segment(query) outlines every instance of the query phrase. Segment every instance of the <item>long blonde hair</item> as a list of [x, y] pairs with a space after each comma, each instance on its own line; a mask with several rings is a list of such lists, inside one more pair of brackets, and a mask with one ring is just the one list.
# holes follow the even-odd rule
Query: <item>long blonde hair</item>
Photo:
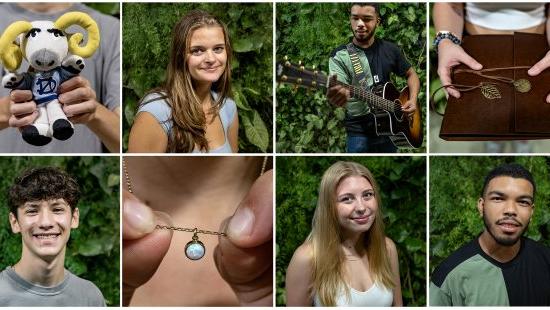
[[378, 207], [374, 222], [371, 227], [364, 235], [364, 244], [368, 259], [370, 272], [373, 280], [390, 289], [395, 287], [390, 263], [385, 244], [384, 227], [381, 210], [381, 200], [378, 186], [371, 172], [364, 166], [354, 162], [346, 162], [338, 161], [325, 171], [319, 189], [319, 197], [313, 220], [312, 230], [306, 241], [312, 246], [313, 261], [313, 281], [312, 294], [316, 294], [324, 306], [334, 306], [337, 293], [343, 290], [349, 298], [349, 289], [344, 280], [344, 268], [345, 257], [341, 247], [343, 236], [337, 216], [336, 203], [336, 189], [342, 180], [351, 176], [361, 176], [367, 179], [373, 187]]
[[206, 116], [203, 110], [202, 105], [195, 91], [194, 83], [189, 71], [187, 61], [192, 33], [197, 29], [204, 27], [221, 27], [224, 35], [227, 58], [225, 69], [219, 80], [211, 88], [216, 91], [218, 95], [210, 111], [214, 115], [218, 113], [223, 103], [231, 92], [231, 59], [232, 51], [227, 28], [223, 23], [209, 13], [199, 10], [192, 10], [181, 19], [173, 28], [169, 63], [167, 67], [165, 85], [148, 93], [158, 93], [167, 101], [171, 108], [171, 120], [173, 124], [171, 134], [169, 135], [168, 148], [169, 152], [192, 152], [197, 144], [200, 151], [209, 151], [208, 142], [205, 136], [206, 132]]

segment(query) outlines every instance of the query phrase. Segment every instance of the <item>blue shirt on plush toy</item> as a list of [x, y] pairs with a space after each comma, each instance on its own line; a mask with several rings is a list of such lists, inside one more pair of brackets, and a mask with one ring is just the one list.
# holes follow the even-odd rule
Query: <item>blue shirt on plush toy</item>
[[62, 67], [58, 67], [48, 71], [44, 72], [28, 73], [24, 74], [22, 81], [18, 84], [14, 85], [9, 88], [16, 89], [31, 89], [35, 103], [39, 106], [41, 106], [53, 100], [58, 100], [58, 87], [65, 81], [79, 74], [68, 68]]
[[[77, 12], [69, 12], [58, 18], [55, 22], [47, 21], [36, 21], [32, 22], [20, 21], [12, 23], [0, 37], [0, 59], [9, 73], [2, 78], [2, 85], [6, 88], [12, 89], [31, 90], [33, 95], [33, 99], [37, 105], [38, 116], [32, 125], [23, 127], [21, 131], [23, 139], [30, 144], [40, 146], [47, 144], [54, 138], [61, 140], [65, 140], [71, 137], [75, 131], [73, 125], [67, 118], [58, 99], [58, 88], [61, 83], [79, 74], [85, 67], [83, 57], [91, 57], [99, 45], [99, 30], [96, 22], [87, 13]], [[80, 47], [84, 35], [78, 33], [69, 35], [64, 32], [65, 29], [76, 24], [87, 30], [88, 38], [86, 46]], [[26, 73], [14, 73], [20, 66], [23, 56], [33, 69]]]

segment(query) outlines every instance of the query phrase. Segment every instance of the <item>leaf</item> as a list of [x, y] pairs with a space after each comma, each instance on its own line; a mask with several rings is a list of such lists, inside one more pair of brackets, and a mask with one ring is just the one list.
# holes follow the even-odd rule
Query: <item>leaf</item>
[[105, 193], [110, 194], [112, 191], [111, 187], [108, 185], [107, 178], [104, 177], [105, 173], [105, 164], [102, 162], [96, 164], [90, 168], [90, 172], [95, 176], [96, 176], [98, 181], [101, 188]]
[[233, 48], [235, 52], [240, 53], [249, 52], [254, 50], [254, 44], [251, 39], [245, 38], [240, 38], [242, 39], [238, 39], [233, 42]]
[[117, 186], [120, 184], [120, 176], [116, 174], [110, 174], [108, 177], [107, 185], [110, 187]]
[[257, 111], [254, 111], [252, 115], [252, 120], [246, 116], [242, 117], [243, 124], [245, 128], [245, 133], [248, 140], [250, 142], [259, 148], [261, 151], [266, 152], [269, 142], [269, 134], [264, 122]]
[[81, 261], [76, 259], [71, 259], [73, 260], [67, 260], [66, 265], [67, 269], [68, 269], [74, 274], [78, 276], [84, 274], [88, 271], [87, 267], [85, 263]]
[[252, 109], [249, 105], [247, 100], [242, 91], [241, 92], [237, 86], [236, 88], [233, 92], [233, 98], [237, 106], [240, 110], [251, 111], [252, 111]]
[[78, 249], [78, 253], [84, 256], [95, 256], [101, 254], [103, 249], [102, 245], [100, 241], [96, 239], [89, 239], [85, 241], [83, 242], [85, 243], [81, 243]]
[[483, 84], [480, 89], [484, 97], [490, 100], [496, 99], [500, 99], [501, 97], [501, 95], [498, 89], [495, 85], [491, 84]]
[[133, 105], [127, 104], [126, 103], [124, 109], [124, 113], [125, 119], [127, 124], [131, 126], [133, 124], [134, 120], [135, 114], [134, 110]]

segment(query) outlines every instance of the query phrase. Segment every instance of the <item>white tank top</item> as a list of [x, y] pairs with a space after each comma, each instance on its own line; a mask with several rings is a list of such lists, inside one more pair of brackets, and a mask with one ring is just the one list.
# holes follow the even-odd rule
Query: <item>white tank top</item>
[[[374, 307], [387, 307], [392, 306], [393, 300], [393, 291], [382, 286], [377, 283], [374, 283], [373, 286], [366, 291], [358, 291], [350, 287], [350, 297], [349, 301], [343, 289], [335, 298], [336, 304], [335, 306], [360, 306], [367, 307], [365, 306]], [[319, 307], [323, 306], [319, 299], [317, 294], [315, 294], [314, 301], [314, 306]]]
[[537, 3], [466, 3], [465, 9], [466, 13], [465, 17], [466, 21], [479, 26], [495, 30], [519, 30], [537, 26], [545, 22], [545, 4], [541, 2]]

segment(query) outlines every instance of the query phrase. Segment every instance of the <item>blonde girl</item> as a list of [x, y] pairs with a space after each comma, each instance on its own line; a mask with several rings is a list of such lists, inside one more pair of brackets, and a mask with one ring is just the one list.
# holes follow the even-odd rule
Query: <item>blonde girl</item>
[[379, 190], [372, 174], [367, 168], [354, 162], [336, 162], [324, 173], [319, 190], [319, 197], [313, 220], [312, 230], [306, 240], [295, 252], [287, 270], [286, 280], [287, 306], [402, 306], [402, 301], [397, 251], [394, 242], [385, 236]]

